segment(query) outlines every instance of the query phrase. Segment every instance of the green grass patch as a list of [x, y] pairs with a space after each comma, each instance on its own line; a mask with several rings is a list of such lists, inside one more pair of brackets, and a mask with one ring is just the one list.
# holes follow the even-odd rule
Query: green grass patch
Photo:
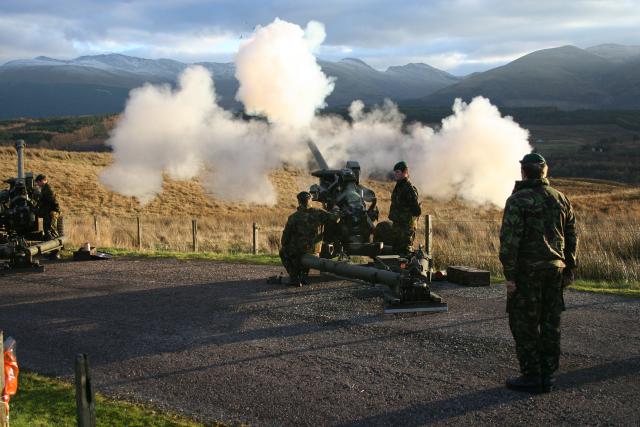
[[258, 254], [256, 255], [244, 253], [225, 253], [203, 252], [184, 252], [172, 251], [144, 250], [140, 251], [124, 249], [108, 248], [98, 248], [99, 251], [109, 253], [115, 256], [130, 257], [153, 258], [172, 258], [186, 260], [208, 260], [233, 263], [253, 264], [264, 265], [281, 265], [281, 260], [277, 254]]
[[634, 297], [640, 297], [640, 282], [623, 282], [587, 280], [579, 279], [574, 282], [570, 287], [570, 289], [589, 292], [627, 296]]
[[[34, 373], [22, 371], [19, 376], [19, 387], [17, 393], [10, 401], [10, 426], [15, 427], [43, 427], [76, 426], [76, 409], [75, 390], [72, 385], [62, 381], [42, 376]], [[108, 399], [98, 394], [96, 398], [96, 422], [98, 426], [148, 426], [161, 427], [176, 426], [192, 427], [204, 425], [179, 416], [165, 413], [140, 405]]]
[[[617, 295], [633, 297], [640, 297], [640, 282], [621, 282], [607, 281], [587, 280], [581, 279], [576, 281], [568, 288], [570, 289], [580, 291], [596, 293]], [[498, 284], [503, 284], [505, 280], [504, 276], [491, 274], [490, 281], [491, 285]]]

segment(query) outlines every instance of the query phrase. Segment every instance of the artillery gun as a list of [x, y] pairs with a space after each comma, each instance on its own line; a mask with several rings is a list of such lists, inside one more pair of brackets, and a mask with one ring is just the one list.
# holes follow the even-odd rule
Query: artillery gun
[[[447, 311], [447, 304], [437, 295], [430, 290], [432, 267], [432, 258], [420, 248], [405, 258], [395, 254], [393, 248], [380, 239], [380, 228], [389, 227], [389, 222], [375, 224], [379, 216], [374, 192], [360, 184], [360, 167], [358, 161], [347, 161], [344, 169], [330, 169], [321, 153], [312, 141], [308, 141], [309, 147], [321, 169], [313, 172], [313, 176], [319, 178], [319, 183], [311, 186], [309, 191], [314, 201], [322, 202], [324, 208], [328, 210], [338, 207], [340, 220], [336, 225], [326, 228], [320, 255], [302, 255], [301, 263], [308, 268], [331, 273], [344, 277], [388, 286], [390, 292], [385, 292], [385, 313]], [[357, 264], [350, 261], [354, 256], [370, 258], [372, 261], [365, 264]]]
[[63, 234], [62, 218], [58, 222], [58, 231], [61, 236], [51, 239], [47, 239], [43, 230], [42, 221], [37, 215], [37, 200], [38, 192], [36, 188], [33, 173], [24, 173], [24, 151], [25, 145], [23, 140], [18, 140], [15, 145], [18, 157], [17, 166], [17, 177], [10, 178], [4, 181], [10, 188], [0, 191], [0, 266], [4, 269], [28, 269], [40, 271], [44, 269], [35, 258], [40, 255], [44, 255], [62, 249], [65, 241]]

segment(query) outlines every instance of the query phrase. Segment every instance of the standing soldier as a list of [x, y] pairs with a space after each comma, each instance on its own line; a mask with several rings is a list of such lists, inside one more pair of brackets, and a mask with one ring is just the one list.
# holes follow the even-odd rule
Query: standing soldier
[[513, 192], [506, 202], [500, 236], [500, 259], [504, 269], [507, 292], [507, 311], [509, 315], [509, 325], [515, 341], [516, 351], [522, 376], [515, 378], [509, 378], [506, 383], [507, 388], [532, 392], [550, 392], [554, 384], [553, 374], [558, 369], [560, 350], [560, 323], [561, 313], [564, 309], [563, 289], [573, 281], [576, 264], [577, 237], [574, 212], [569, 201], [562, 193], [551, 187], [546, 177], [548, 168], [545, 159], [536, 152], [524, 156], [520, 162], [522, 181], [517, 181]]
[[49, 240], [58, 237], [57, 225], [60, 212], [60, 208], [54, 192], [49, 184], [46, 175], [41, 174], [36, 177], [35, 183], [40, 187], [40, 194], [37, 206], [37, 215], [43, 218], [43, 225], [46, 239]]
[[412, 252], [412, 248], [416, 233], [417, 221], [421, 213], [421, 208], [417, 189], [413, 186], [409, 180], [409, 173], [407, 165], [404, 161], [400, 161], [394, 167], [394, 173], [396, 184], [392, 193], [389, 218], [392, 222], [393, 248], [396, 253], [405, 256]]
[[281, 242], [280, 256], [282, 263], [290, 277], [290, 286], [301, 286], [307, 283], [308, 269], [303, 266], [300, 261], [301, 256], [305, 254], [313, 254], [318, 252], [318, 246], [322, 239], [324, 225], [337, 222], [338, 218], [337, 212], [329, 212], [309, 206], [311, 197], [309, 192], [303, 191], [297, 195], [298, 205], [297, 211], [290, 215], [283, 231]]

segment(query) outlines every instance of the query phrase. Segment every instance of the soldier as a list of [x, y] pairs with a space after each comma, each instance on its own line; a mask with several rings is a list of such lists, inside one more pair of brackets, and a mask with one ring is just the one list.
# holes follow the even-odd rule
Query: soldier
[[392, 245], [397, 254], [406, 256], [412, 252], [412, 248], [415, 237], [417, 225], [417, 220], [421, 214], [421, 207], [417, 189], [413, 186], [409, 180], [409, 173], [407, 165], [404, 161], [400, 161], [394, 167], [394, 175], [396, 180], [396, 184], [391, 197], [391, 203], [389, 215], [389, 219], [393, 222], [392, 229], [393, 241]]
[[290, 277], [290, 286], [300, 286], [307, 284], [308, 270], [300, 263], [300, 257], [305, 253], [313, 254], [318, 252], [318, 245], [322, 240], [323, 225], [337, 222], [338, 218], [337, 210], [330, 212], [308, 206], [312, 195], [304, 190], [296, 196], [299, 204], [296, 212], [289, 216], [282, 235], [280, 255], [282, 262]]
[[574, 212], [568, 199], [562, 193], [551, 187], [546, 177], [548, 168], [545, 159], [535, 152], [524, 156], [520, 162], [522, 181], [517, 181], [512, 194], [506, 202], [500, 235], [500, 259], [504, 269], [507, 292], [507, 311], [509, 315], [509, 325], [514, 339], [521, 372], [521, 377], [506, 379], [507, 388], [532, 392], [550, 392], [554, 385], [553, 373], [558, 369], [560, 350], [560, 323], [561, 313], [564, 309], [563, 290], [573, 281], [576, 264], [577, 237]]
[[60, 212], [60, 207], [57, 201], [56, 196], [50, 185], [48, 183], [48, 178], [43, 174], [41, 174], [36, 177], [35, 183], [40, 187], [40, 194], [37, 206], [37, 215], [43, 218], [43, 226], [45, 234], [45, 238], [48, 240], [58, 237], [57, 225]]

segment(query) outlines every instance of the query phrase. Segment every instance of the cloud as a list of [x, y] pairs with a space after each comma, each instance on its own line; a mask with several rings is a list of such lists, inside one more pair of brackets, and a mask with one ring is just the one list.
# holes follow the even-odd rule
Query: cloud
[[285, 0], [271, 1], [242, 1], [220, 0], [215, 2], [164, 0], [153, 1], [99, 0], [61, 0], [54, 2], [39, 0], [4, 0], [0, 5], [2, 20], [0, 61], [36, 56], [42, 54], [67, 58], [89, 53], [100, 47], [151, 57], [168, 56], [185, 61], [232, 60], [232, 40], [248, 37], [257, 25], [265, 25], [277, 17], [300, 25], [315, 19], [325, 24], [328, 35], [320, 54], [336, 60], [344, 49], [349, 56], [371, 58], [377, 69], [401, 64], [401, 59], [411, 57], [440, 58], [444, 55], [464, 54], [465, 61], [448, 70], [476, 65], [481, 69], [492, 63], [489, 59], [505, 58], [539, 49], [568, 44], [586, 47], [603, 43], [640, 44], [640, 9], [635, 1], [608, 2], [585, 0], [562, 2], [548, 0], [532, 1], [465, 0], [403, 1], [401, 5], [381, 0], [350, 2], [328, 0], [321, 2]]

